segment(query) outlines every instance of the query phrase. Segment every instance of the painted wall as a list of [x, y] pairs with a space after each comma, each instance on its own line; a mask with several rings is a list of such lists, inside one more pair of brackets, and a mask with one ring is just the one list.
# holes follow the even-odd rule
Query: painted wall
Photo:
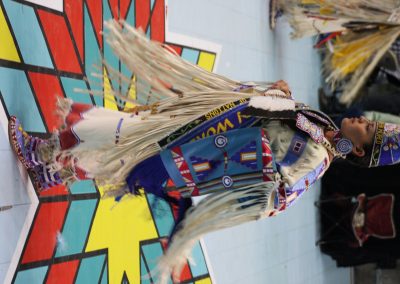
[[[7, 166], [0, 166], [1, 179], [6, 181], [0, 188], [0, 205], [14, 204], [13, 208], [0, 214], [0, 242], [9, 244], [7, 248], [0, 246], [0, 282], [7, 276], [6, 282], [29, 283], [55, 282], [60, 283], [90, 283], [99, 281], [113, 283], [151, 283], [149, 279], [139, 277], [148, 273], [162, 251], [161, 237], [167, 234], [173, 221], [173, 210], [165, 203], [154, 205], [150, 196], [123, 202], [114, 207], [113, 201], [100, 199], [102, 189], [90, 182], [67, 188], [60, 187], [36, 196], [25, 172], [20, 169], [8, 146], [6, 125], [9, 114], [17, 114], [29, 131], [45, 135], [58, 125], [52, 112], [56, 96], [66, 96], [82, 102], [116, 108], [117, 104], [113, 100], [104, 102], [95, 98], [74, 93], [73, 88], [90, 89], [97, 87], [83, 79], [93, 71], [93, 64], [100, 64], [100, 54], [117, 69], [131, 76], [113, 55], [99, 32], [105, 18], [124, 17], [129, 23], [144, 27], [151, 38], [170, 43], [184, 58], [209, 70], [240, 80], [273, 81], [280, 79], [287, 80], [297, 100], [317, 106], [316, 94], [320, 79], [319, 58], [312, 48], [313, 40], [290, 41], [288, 25], [280, 21], [276, 32], [268, 30], [268, 0], [170, 0], [167, 8], [162, 0], [64, 0], [61, 8], [60, 1], [42, 0], [1, 0], [0, 5], [0, 94], [1, 100], [0, 159], [6, 161]], [[320, 253], [314, 242], [318, 237], [317, 214], [312, 202], [319, 196], [318, 185], [311, 188], [298, 203], [285, 213], [271, 219], [249, 224], [207, 235], [203, 247], [197, 246], [195, 251], [197, 266], [189, 265], [183, 276], [187, 283], [209, 283], [211, 273], [214, 283], [224, 284], [239, 283], [350, 283], [350, 269], [337, 269], [333, 261]], [[112, 80], [107, 69], [101, 69], [106, 88], [119, 88], [118, 82]], [[129, 88], [130, 94], [135, 97], [134, 88]]]
[[[130, 24], [143, 29], [151, 39], [167, 43], [183, 58], [211, 71], [216, 60], [217, 45], [179, 35], [166, 40], [166, 3], [162, 0], [80, 0], [46, 1], [40, 0], [24, 1], [2, 0], [0, 4], [0, 90], [3, 137], [6, 132], [7, 118], [11, 115], [16, 115], [30, 133], [46, 136], [60, 125], [54, 112], [57, 97], [67, 97], [79, 102], [97, 105], [116, 110], [121, 110], [129, 105], [118, 105], [110, 90], [120, 90], [120, 82], [113, 79], [107, 67], [103, 66], [97, 71], [93, 65], [101, 66], [101, 56], [107, 61], [110, 67], [121, 72], [133, 81], [126, 90], [131, 97], [136, 97], [135, 77], [112, 53], [102, 34], [103, 21], [113, 18], [126, 20]], [[7, 183], [8, 191], [4, 193], [4, 201], [11, 191], [18, 189], [22, 196], [21, 200], [9, 200], [4, 205], [15, 205], [12, 210], [0, 214], [1, 240], [11, 245], [0, 274], [6, 282], [23, 283], [108, 283], [149, 283], [156, 279], [150, 272], [155, 268], [157, 258], [163, 254], [165, 242], [173, 224], [176, 210], [164, 202], [155, 200], [153, 196], [127, 199], [117, 204], [113, 199], [100, 199], [104, 190], [91, 181], [77, 183], [70, 187], [58, 186], [39, 194], [34, 193], [32, 186], [22, 168], [24, 176], [17, 184]], [[196, 267], [188, 263], [181, 276], [182, 281], [194, 283], [207, 283], [211, 282], [201, 246], [197, 244], [194, 251]], [[106, 100], [73, 92], [77, 88], [85, 90], [99, 89], [99, 83], [107, 95]], [[2, 139], [14, 175], [19, 176], [17, 164], [7, 144], [7, 139]], [[9, 233], [5, 229], [9, 222], [16, 223], [12, 241], [6, 241]], [[100, 82], [90, 75], [94, 71], [104, 75]], [[24, 208], [16, 206], [26, 203]], [[29, 200], [27, 192], [32, 196]]]

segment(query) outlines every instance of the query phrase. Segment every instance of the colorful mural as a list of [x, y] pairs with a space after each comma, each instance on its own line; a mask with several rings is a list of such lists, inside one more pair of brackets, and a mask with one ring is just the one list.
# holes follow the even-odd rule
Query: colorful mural
[[[69, 97], [76, 101], [117, 109], [128, 107], [117, 103], [110, 90], [123, 90], [121, 83], [113, 79], [106, 67], [102, 67], [103, 80], [100, 87], [108, 96], [106, 100], [89, 95], [75, 94], [74, 89], [90, 90], [99, 88], [92, 79], [93, 65], [100, 63], [103, 56], [111, 67], [133, 80], [127, 91], [129, 96], [136, 97], [135, 76], [113, 55], [102, 34], [103, 21], [111, 18], [124, 19], [130, 24], [143, 29], [151, 39], [166, 43], [166, 4], [163, 0], [66, 0], [50, 1], [42, 0], [28, 1], [1, 0], [0, 6], [0, 98], [7, 116], [18, 115], [27, 131], [45, 136], [60, 125], [54, 110], [57, 97]], [[70, 187], [58, 186], [38, 195], [39, 203], [12, 279], [12, 283], [153, 283], [157, 280], [150, 272], [154, 271], [157, 259], [163, 253], [165, 240], [174, 222], [175, 209], [150, 195], [143, 195], [138, 198], [126, 198], [118, 204], [113, 199], [101, 199], [103, 190], [92, 181], [83, 181]], [[212, 283], [201, 245], [197, 244], [193, 252], [196, 265], [187, 264], [181, 276], [182, 283]], [[167, 42], [182, 57], [208, 70], [212, 71], [216, 58], [216, 51], [209, 51], [174, 43]], [[48, 7], [45, 2], [52, 2]]]

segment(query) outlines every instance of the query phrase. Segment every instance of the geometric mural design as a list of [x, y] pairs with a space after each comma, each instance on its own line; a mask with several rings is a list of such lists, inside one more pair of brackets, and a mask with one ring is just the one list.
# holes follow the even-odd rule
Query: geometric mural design
[[[136, 98], [135, 77], [112, 53], [100, 32], [103, 28], [103, 21], [111, 18], [123, 19], [133, 26], [142, 28], [151, 39], [166, 43], [185, 59], [212, 72], [216, 56], [214, 52], [202, 50], [165, 41], [165, 25], [166, 5], [164, 0], [64, 0], [62, 8], [52, 9], [38, 3], [49, 1], [1, 0], [0, 5], [0, 96], [6, 116], [17, 115], [28, 132], [46, 136], [61, 124], [54, 113], [57, 97], [68, 97], [76, 101], [105, 107], [117, 110], [128, 106], [121, 106], [111, 94], [110, 90], [126, 91], [128, 95]], [[175, 208], [151, 195], [143, 195], [137, 198], [124, 197], [122, 202], [101, 198], [103, 190], [92, 181], [82, 181], [69, 187], [57, 186], [40, 193], [38, 206], [14, 274], [13, 283], [154, 283], [152, 272], [165, 247], [165, 239], [174, 224]], [[193, 251], [194, 265], [187, 263], [180, 278], [183, 283], [212, 283], [201, 246], [197, 244]], [[91, 75], [93, 71], [103, 74], [100, 87], [108, 96], [106, 100], [88, 95], [75, 93], [74, 89], [99, 89]], [[101, 65], [101, 57], [105, 58], [111, 68], [119, 71], [132, 80], [132, 84], [125, 90], [118, 80], [114, 80], [105, 66]], [[92, 69], [95, 64], [102, 67], [101, 71]]]

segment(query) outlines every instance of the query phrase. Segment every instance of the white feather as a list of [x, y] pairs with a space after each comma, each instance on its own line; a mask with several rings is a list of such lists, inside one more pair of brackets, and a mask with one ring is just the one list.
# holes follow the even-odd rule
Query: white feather
[[276, 96], [255, 96], [250, 99], [249, 106], [260, 109], [272, 111], [278, 111], [295, 110], [295, 101], [290, 98], [284, 98]]

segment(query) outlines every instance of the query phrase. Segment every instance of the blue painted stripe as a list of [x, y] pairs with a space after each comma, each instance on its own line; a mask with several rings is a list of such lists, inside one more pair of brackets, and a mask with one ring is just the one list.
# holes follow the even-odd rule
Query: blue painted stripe
[[155, 267], [156, 269], [158, 259], [163, 255], [163, 251], [160, 243], [158, 242], [154, 242], [156, 243], [147, 244], [142, 246], [142, 249], [144, 257], [148, 266], [149, 271], [154, 271]]
[[[85, 24], [84, 30], [85, 36], [85, 72], [89, 81], [91, 89], [96, 90], [102, 90], [102, 88], [95, 84], [101, 84], [102, 80], [94, 77], [89, 74], [93, 73], [93, 72], [102, 74], [102, 71], [94, 70], [93, 65], [102, 66], [101, 55], [99, 50], [99, 46], [94, 32], [86, 5], [85, 4], [84, 14], [85, 20], [84, 18]], [[98, 96], [94, 96], [95, 103], [99, 106], [103, 106], [104, 105], [103, 101], [103, 97]]]
[[101, 281], [101, 284], [108, 284], [109, 280], [108, 282], [108, 266], [106, 263], [104, 270]]
[[206, 264], [203, 252], [200, 244], [199, 242], [193, 247], [192, 252], [192, 256], [194, 260], [195, 264], [193, 265], [189, 263], [192, 273], [193, 277], [197, 277], [203, 275], [208, 274], [208, 270]]
[[61, 77], [62, 86], [63, 86], [66, 96], [71, 99], [75, 102], [83, 103], [92, 105], [92, 102], [89, 94], [85, 94], [77, 93], [73, 90], [76, 89], [80, 89], [87, 90], [87, 88], [86, 84], [83, 80], [65, 77]]
[[151, 89], [151, 87], [148, 83], [143, 80], [139, 79], [141, 78], [139, 77], [136, 78], [137, 85], [140, 85], [141, 87], [141, 92], [137, 92], [136, 95], [137, 98], [136, 99], [138, 103], [144, 105], [148, 104], [148, 100]]
[[[104, 42], [104, 58], [108, 65], [113, 68], [113, 69], [118, 71], [119, 69], [119, 64], [120, 60], [119, 59], [115, 54], [109, 44], [105, 41]], [[108, 4], [108, 0], [103, 0], [103, 19], [110, 19], [112, 18], [112, 14], [110, 8]], [[120, 88], [120, 83], [118, 78], [113, 79], [109, 75], [109, 79], [111, 83], [112, 87], [115, 92], [119, 92]], [[122, 106], [120, 101], [116, 100], [119, 105]]]
[[135, 27], [136, 21], [136, 17], [135, 19], [136, 13], [135, 4], [135, 0], [133, 0], [127, 14], [126, 21], [128, 24], [134, 27]]
[[44, 125], [38, 108], [37, 107], [35, 99], [30, 87], [26, 74], [23, 71], [19, 70], [2, 67], [0, 67], [0, 91], [5, 103], [7, 110], [10, 115], [16, 115], [21, 122], [25, 130], [29, 131], [45, 133], [46, 129]]
[[174, 218], [169, 204], [163, 200], [157, 197], [152, 194], [148, 194], [147, 197], [149, 201], [150, 207], [152, 211], [152, 214], [154, 217], [155, 224], [159, 233], [160, 237], [169, 236], [174, 225]]
[[84, 258], [81, 262], [75, 284], [77, 284], [98, 283], [100, 281], [101, 273], [105, 259], [105, 255], [101, 255], [92, 257], [86, 258]]
[[[147, 265], [148, 268], [150, 272], [155, 271], [155, 270], [157, 266], [158, 259], [163, 255], [163, 251], [160, 243], [158, 242], [154, 242], [156, 243], [147, 244], [142, 246], [143, 256], [146, 261]], [[157, 279], [158, 281], [157, 275], [153, 275], [153, 281], [157, 283]], [[168, 284], [172, 284], [172, 280], [170, 277], [167, 282]]]
[[189, 48], [184, 47], [186, 48], [183, 48], [181, 57], [186, 60], [194, 64], [196, 64], [199, 56], [199, 52], [200, 51]]
[[71, 255], [80, 253], [84, 251], [84, 247], [88, 234], [92, 218], [96, 208], [97, 200], [95, 199], [85, 200], [73, 201], [71, 204], [61, 236], [62, 236], [63, 243], [59, 243], [56, 253], [56, 257]]
[[41, 66], [54, 69], [50, 56], [44, 37], [34, 10], [31, 6], [25, 5], [9, 0], [3, 0], [4, 6], [9, 19], [24, 61], [25, 63], [38, 66]]
[[48, 269], [48, 266], [43, 266], [45, 267], [40, 267], [26, 270], [22, 270], [18, 271], [16, 278], [14, 283], [17, 284], [27, 284], [25, 283], [34, 284], [39, 284], [44, 283], [44, 279]]
[[71, 194], [79, 194], [92, 193], [96, 193], [97, 191], [95, 187], [94, 182], [91, 180], [81, 180], [83, 181], [78, 181], [74, 183], [69, 187]]
[[[121, 72], [125, 77], [130, 79], [132, 77], [132, 73], [126, 66], [126, 65], [121, 62]], [[130, 89], [131, 85], [125, 82], [122, 82], [122, 86], [121, 91], [122, 95], [126, 95], [127, 96]], [[124, 105], [122, 104], [124, 103], [120, 102], [121, 105]], [[132, 84], [133, 88], [135, 88], [134, 84], [133, 86]], [[119, 100], [117, 97], [117, 101]]]
[[151, 283], [149, 275], [147, 270], [146, 269], [145, 263], [142, 255], [140, 258], [140, 267], [141, 279], [140, 283], [143, 284], [149, 284]]

